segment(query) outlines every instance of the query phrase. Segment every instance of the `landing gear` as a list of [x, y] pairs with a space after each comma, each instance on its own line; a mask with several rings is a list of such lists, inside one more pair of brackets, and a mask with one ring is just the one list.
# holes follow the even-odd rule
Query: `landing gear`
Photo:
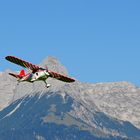
[[19, 85], [20, 81], [21, 80], [17, 80], [17, 87]]
[[50, 88], [48, 87], [52, 86], [45, 81], [44, 82], [46, 86], [46, 88]]

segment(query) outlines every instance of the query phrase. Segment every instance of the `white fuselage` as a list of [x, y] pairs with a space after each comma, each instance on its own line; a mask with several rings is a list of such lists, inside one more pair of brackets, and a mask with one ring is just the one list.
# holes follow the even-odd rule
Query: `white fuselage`
[[20, 82], [26, 81], [31, 82], [37, 81], [40, 80], [44, 81], [49, 77], [49, 73], [45, 70], [40, 70], [34, 73], [29, 73], [22, 78], [21, 77]]
[[32, 83], [33, 82], [36, 81], [41, 80], [45, 81], [49, 76], [49, 73], [45, 70], [41, 70], [39, 71], [38, 71], [34, 73], [33, 74], [31, 78]]

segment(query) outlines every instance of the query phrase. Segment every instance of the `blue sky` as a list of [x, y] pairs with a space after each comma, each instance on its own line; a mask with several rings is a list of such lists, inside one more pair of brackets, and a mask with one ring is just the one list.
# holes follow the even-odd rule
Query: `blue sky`
[[39, 0], [26, 0], [22, 1], [16, 0], [5, 0], [0, 2], [0, 71], [2, 71], [9, 68], [15, 70], [21, 69], [3, 59], [8, 55], [14, 55], [34, 63], [38, 64], [49, 55], [57, 57], [67, 68], [69, 71], [70, 75], [81, 81], [94, 83], [99, 82], [129, 81], [137, 85], [140, 85], [140, 44], [140, 1], [138, 0], [97, 0]]

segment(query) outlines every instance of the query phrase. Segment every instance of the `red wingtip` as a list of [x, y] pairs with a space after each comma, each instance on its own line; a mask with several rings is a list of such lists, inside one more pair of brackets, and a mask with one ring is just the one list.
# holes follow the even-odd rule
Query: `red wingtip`
[[19, 76], [23, 77], [24, 75], [25, 77], [25, 71], [23, 70], [21, 70], [19, 74]]

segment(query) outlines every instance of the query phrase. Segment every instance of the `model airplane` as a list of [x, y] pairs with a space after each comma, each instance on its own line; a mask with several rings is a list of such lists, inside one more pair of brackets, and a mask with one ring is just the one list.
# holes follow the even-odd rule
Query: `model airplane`
[[50, 77], [53, 78], [54, 78], [61, 81], [70, 83], [76, 81], [73, 79], [58, 73], [51, 71], [49, 71], [49, 70], [33, 64], [18, 58], [13, 56], [6, 56], [5, 59], [11, 62], [21, 66], [29, 69], [31, 71], [28, 73], [26, 75], [24, 70], [21, 70], [20, 72], [18, 76], [18, 74], [10, 73], [8, 74], [16, 78], [18, 82], [22, 82], [26, 81], [28, 82], [43, 81], [48, 89], [49, 86], [50, 88], [50, 83], [49, 85], [46, 81], [46, 79]]

